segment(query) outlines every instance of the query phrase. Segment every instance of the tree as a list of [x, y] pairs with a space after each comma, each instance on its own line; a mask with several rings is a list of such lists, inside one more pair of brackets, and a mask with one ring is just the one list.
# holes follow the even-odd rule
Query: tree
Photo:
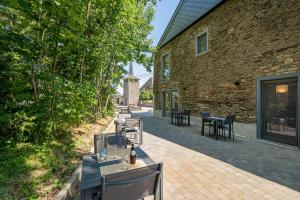
[[0, 81], [1, 85], [0, 94], [0, 119], [1, 131], [0, 136], [18, 141], [40, 141], [51, 136], [56, 130], [109, 114], [113, 111], [112, 96], [116, 91], [125, 71], [124, 66], [130, 61], [134, 60], [149, 67], [151, 63], [152, 41], [146, 37], [152, 29], [150, 22], [153, 18], [155, 1], [109, 0], [85, 0], [79, 1], [57, 0], [12, 0], [0, 2], [0, 47]]
[[142, 100], [153, 100], [153, 92], [150, 90], [142, 90], [140, 93], [139, 99]]

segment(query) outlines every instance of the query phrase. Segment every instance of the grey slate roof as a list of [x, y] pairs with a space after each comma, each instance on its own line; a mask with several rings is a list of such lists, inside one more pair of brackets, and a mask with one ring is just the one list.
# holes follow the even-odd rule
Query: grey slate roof
[[201, 17], [203, 16], [216, 6], [224, 0], [181, 0], [178, 5], [167, 27], [158, 44], [158, 49], [167, 43], [176, 36]]
[[153, 89], [153, 79], [151, 76], [142, 86], [141, 88], [140, 86], [140, 91], [145, 90], [143, 89], [148, 90]]

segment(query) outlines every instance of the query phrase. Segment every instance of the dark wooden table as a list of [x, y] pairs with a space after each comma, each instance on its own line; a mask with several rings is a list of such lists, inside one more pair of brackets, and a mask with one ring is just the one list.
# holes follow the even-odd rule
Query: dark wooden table
[[[80, 199], [83, 200], [89, 200], [91, 199], [93, 194], [99, 192], [100, 192], [101, 180], [101, 167], [106, 167], [112, 163], [112, 164], [115, 162], [108, 161], [100, 163], [98, 163], [96, 154], [91, 154], [93, 155], [86, 155], [83, 157], [82, 170], [80, 188]], [[152, 165], [156, 163], [139, 147], [136, 148], [137, 158], [137, 163], [139, 159], [141, 160], [148, 165]], [[161, 176], [160, 184], [159, 186], [159, 190], [156, 195], [156, 199], [163, 199], [163, 176]]]
[[204, 134], [204, 125], [205, 121], [213, 121], [213, 127], [214, 131], [215, 139], [218, 140], [218, 125], [221, 125], [225, 120], [225, 118], [223, 117], [209, 117], [205, 118], [202, 118], [202, 128], [201, 132], [203, 136]]

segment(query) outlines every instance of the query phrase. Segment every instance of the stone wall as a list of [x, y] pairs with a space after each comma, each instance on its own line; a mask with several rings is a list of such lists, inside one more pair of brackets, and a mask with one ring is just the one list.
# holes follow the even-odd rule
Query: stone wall
[[[258, 77], [300, 72], [300, 0], [294, 0], [228, 0], [212, 12], [179, 35], [160, 49], [155, 56], [154, 79], [155, 110], [162, 110], [162, 90], [177, 89], [182, 107], [192, 109], [192, 115], [197, 115], [201, 112], [208, 111], [215, 115], [225, 115], [229, 113], [235, 113], [239, 122], [255, 122], [256, 108], [256, 77]], [[195, 36], [204, 30], [208, 28], [209, 52], [195, 57]], [[167, 52], [171, 53], [171, 64], [170, 81], [166, 83], [161, 83], [161, 57]], [[239, 85], [234, 84], [239, 81]]]

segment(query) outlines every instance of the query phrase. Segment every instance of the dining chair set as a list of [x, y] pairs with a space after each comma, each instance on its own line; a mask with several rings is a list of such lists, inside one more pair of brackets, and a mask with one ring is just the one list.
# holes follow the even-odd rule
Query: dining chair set
[[[131, 112], [124, 112], [118, 114], [115, 121], [116, 129], [115, 133], [99, 134], [94, 134], [94, 154], [86, 155], [83, 158], [81, 178], [80, 189], [80, 200], [113, 200], [120, 199], [124, 200], [143, 199], [149, 196], [153, 196], [155, 200], [159, 200], [163, 199], [163, 163], [154, 162], [141, 147], [143, 134], [143, 122], [138, 118], [131, 117]], [[136, 163], [132, 164], [129, 164], [128, 159], [129, 154], [132, 155], [132, 149], [127, 148], [128, 144], [134, 144], [135, 147]], [[102, 155], [105, 155], [105, 159], [103, 159]]]
[[212, 115], [208, 112], [203, 112], [202, 114], [201, 112], [202, 124], [202, 130], [201, 132], [203, 136], [204, 134], [204, 127], [207, 126], [209, 130], [209, 135], [210, 137], [212, 132], [215, 137], [217, 140], [219, 136], [222, 136], [223, 139], [226, 140], [226, 134], [228, 134], [228, 138], [234, 140], [234, 128], [233, 126], [235, 119], [236, 116], [234, 114], [230, 114], [225, 117], [221, 117], [211, 116]]
[[[162, 174], [163, 163], [156, 163], [139, 147], [135, 147], [138, 164], [135, 164], [125, 169], [124, 168], [121, 157], [129, 152], [126, 143], [129, 142], [128, 138], [120, 137], [128, 141], [120, 141], [118, 137], [114, 134], [94, 134], [94, 150], [95, 154], [89, 155], [85, 155], [83, 159], [81, 180], [80, 187], [80, 200], [113, 200], [120, 199], [124, 200], [141, 199], [150, 196], [154, 196], [154, 199], [162, 199], [162, 183], [163, 179]], [[109, 155], [106, 160], [100, 161], [97, 157], [97, 153], [108, 147], [108, 149], [113, 147], [116, 149], [109, 151]], [[104, 146], [105, 142], [107, 147]]]
[[116, 136], [124, 136], [128, 138], [131, 142], [132, 143], [139, 145], [142, 145], [143, 141], [143, 121], [140, 119], [132, 116], [131, 112], [121, 112], [117, 115], [117, 119], [115, 121], [115, 130]]

